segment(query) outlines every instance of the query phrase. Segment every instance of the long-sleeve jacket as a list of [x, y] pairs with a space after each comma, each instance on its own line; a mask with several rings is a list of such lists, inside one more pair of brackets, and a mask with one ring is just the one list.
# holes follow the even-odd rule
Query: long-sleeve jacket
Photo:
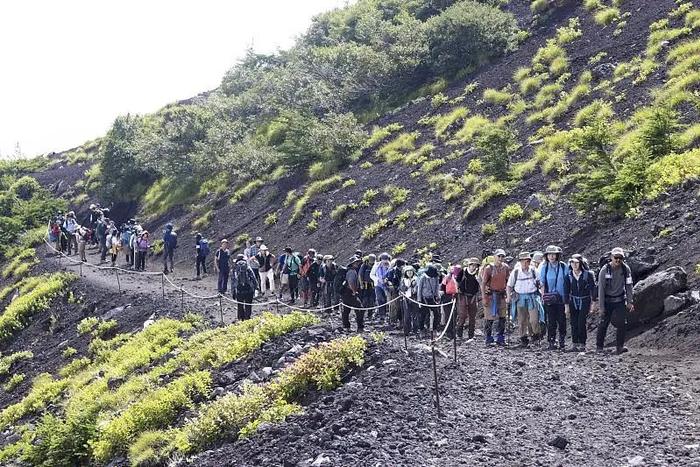
[[571, 269], [565, 280], [568, 282], [569, 294], [569, 302], [575, 309], [580, 310], [588, 306], [591, 301], [596, 301], [598, 298], [598, 291], [596, 287], [594, 274], [592, 272], [585, 270], [581, 271], [578, 280]]
[[540, 282], [546, 293], [552, 293], [557, 292], [562, 298], [564, 303], [569, 303], [569, 296], [568, 284], [566, 280], [569, 270], [568, 266], [562, 262], [558, 262], [555, 266], [548, 261], [540, 266]]
[[233, 290], [240, 291], [244, 289], [243, 285], [246, 281], [241, 278], [241, 274], [246, 274], [247, 278], [248, 290], [253, 292], [257, 287], [257, 279], [256, 275], [250, 267], [245, 259], [236, 261], [233, 269], [233, 273], [231, 279], [231, 285]]
[[373, 282], [371, 278], [371, 272], [374, 265], [370, 265], [368, 262], [364, 262], [360, 267], [358, 273], [358, 277], [361, 288], [370, 288], [374, 286]]
[[375, 287], [386, 288], [385, 281], [391, 266], [386, 265], [381, 262], [375, 264], [375, 266], [370, 273], [370, 277]]
[[616, 268], [609, 264], [602, 268], [599, 275], [599, 305], [602, 312], [606, 303], [615, 303], [624, 302], [628, 305], [632, 303], [633, 295], [633, 282], [630, 267], [623, 263], [621, 266]]
[[470, 274], [466, 269], [462, 269], [456, 277], [459, 293], [470, 296], [474, 296], [480, 293], [480, 286], [478, 281], [476, 275]]

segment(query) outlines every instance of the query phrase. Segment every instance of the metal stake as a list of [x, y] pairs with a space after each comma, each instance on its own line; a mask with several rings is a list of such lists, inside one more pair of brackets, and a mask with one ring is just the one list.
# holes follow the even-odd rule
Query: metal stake
[[222, 296], [223, 295], [219, 294], [220, 316], [220, 320], [222, 325], [224, 324], [223, 311], [223, 307]]
[[435, 390], [435, 399], [438, 417], [441, 417], [441, 411], [439, 399], [439, 390], [437, 373], [436, 362], [436, 356], [434, 335], [434, 331], [431, 332], [432, 352], [432, 358], [434, 378]]
[[118, 289], [120, 295], [121, 293], [121, 288], [119, 274], [119, 269], [117, 268], [115, 269], [118, 286]]

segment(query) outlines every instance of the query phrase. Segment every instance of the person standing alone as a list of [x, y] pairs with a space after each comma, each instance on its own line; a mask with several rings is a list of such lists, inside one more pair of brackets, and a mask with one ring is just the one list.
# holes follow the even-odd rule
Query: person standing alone
[[630, 268], [624, 261], [624, 250], [620, 248], [614, 248], [611, 253], [611, 262], [601, 268], [599, 276], [598, 296], [601, 315], [601, 321], [599, 325], [597, 336], [597, 352], [603, 352], [605, 339], [609, 324], [612, 323], [616, 329], [616, 353], [621, 354], [629, 351], [624, 345], [625, 341], [626, 311], [634, 312], [633, 297], [633, 282]]
[[229, 263], [230, 261], [230, 252], [228, 248], [228, 239], [222, 239], [220, 247], [215, 254], [215, 269], [218, 274], [218, 292], [222, 294], [226, 293], [228, 285], [228, 281], [230, 269]]

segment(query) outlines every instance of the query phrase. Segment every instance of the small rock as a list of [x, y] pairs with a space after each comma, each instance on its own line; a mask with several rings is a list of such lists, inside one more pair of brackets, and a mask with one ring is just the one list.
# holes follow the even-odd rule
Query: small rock
[[628, 465], [631, 466], [641, 466], [645, 465], [645, 461], [643, 456], [638, 455], [628, 459]]
[[349, 411], [353, 404], [353, 400], [350, 398], [346, 398], [341, 401], [341, 406], [339, 410], [342, 411]]
[[264, 367], [261, 371], [261, 373], [265, 379], [271, 376], [273, 371], [272, 367]]
[[577, 417], [577, 415], [572, 413], [573, 414], [569, 414], [567, 417], [568, 420], [575, 420]]
[[254, 371], [253, 371], [248, 375], [248, 379], [253, 382], [255, 383], [259, 383], [262, 382], [262, 378]]
[[515, 360], [513, 363], [518, 366], [521, 367], [522, 367], [526, 366], [526, 362], [525, 362], [521, 360]]
[[535, 405], [532, 409], [533, 411], [538, 412], [543, 412], [544, 410], [544, 408], [543, 407], [539, 405]]
[[388, 359], [382, 362], [383, 365], [387, 365], [391, 364], [396, 363], [396, 360], [394, 359]]
[[559, 435], [554, 438], [548, 442], [549, 445], [555, 447], [559, 449], [565, 449], [569, 442], [565, 437]]
[[216, 387], [213, 392], [214, 397], [217, 398], [223, 396], [225, 393], [225, 389], [222, 387]]
[[311, 466], [314, 467], [319, 467], [323, 466], [332, 465], [331, 459], [323, 454], [321, 454], [312, 462]]
[[472, 441], [474, 442], [485, 443], [487, 442], [487, 438], [483, 435], [481, 434], [477, 434], [472, 437]]
[[447, 445], [448, 443], [448, 442], [447, 438], [443, 438], [435, 442], [435, 444], [437, 447], [441, 447]]
[[108, 389], [113, 392], [115, 389], [123, 384], [125, 380], [125, 378], [121, 377], [116, 377], [114, 378], [109, 378], [107, 382]]

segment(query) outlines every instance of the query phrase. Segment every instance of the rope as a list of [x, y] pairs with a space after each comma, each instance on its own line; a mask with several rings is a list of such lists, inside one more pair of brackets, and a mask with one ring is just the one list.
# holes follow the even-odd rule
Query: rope
[[441, 340], [450, 327], [451, 323], [452, 323], [452, 319], [456, 306], [456, 300], [452, 299], [452, 306], [451, 311], [444, 330], [442, 332], [434, 341], [435, 342]]

